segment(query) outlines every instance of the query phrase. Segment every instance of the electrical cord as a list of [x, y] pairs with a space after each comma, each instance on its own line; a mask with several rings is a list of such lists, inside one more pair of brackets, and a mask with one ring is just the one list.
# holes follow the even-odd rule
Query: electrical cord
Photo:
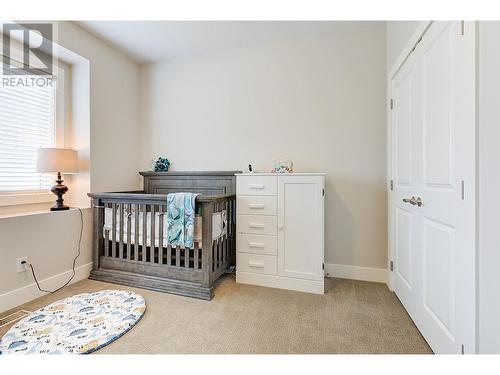
[[83, 215], [82, 210], [78, 207], [71, 207], [79, 210], [80, 216], [80, 221], [81, 223], [78, 244], [78, 251], [76, 256], [73, 260], [72, 269], [72, 275], [66, 283], [60, 287], [52, 291], [46, 290], [41, 288], [38, 279], [37, 279], [33, 265], [29, 262], [25, 261], [21, 262], [21, 264], [27, 264], [30, 268], [34, 279], [36, 284], [39, 291], [48, 293], [52, 294], [60, 290], [65, 287], [72, 281], [76, 274], [75, 268], [77, 259], [80, 255], [81, 251], [81, 243], [82, 239], [84, 222], [83, 221]]

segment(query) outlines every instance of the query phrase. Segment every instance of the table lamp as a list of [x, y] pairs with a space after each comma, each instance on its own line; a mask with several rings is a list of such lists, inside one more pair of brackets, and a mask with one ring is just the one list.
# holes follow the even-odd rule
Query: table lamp
[[50, 208], [51, 211], [69, 210], [69, 206], [64, 206], [62, 196], [68, 191], [68, 187], [62, 184], [63, 180], [60, 174], [74, 174], [78, 172], [78, 156], [77, 151], [69, 149], [57, 148], [39, 148], [37, 160], [37, 173], [57, 173], [56, 185], [52, 187], [51, 191], [57, 196], [56, 205]]

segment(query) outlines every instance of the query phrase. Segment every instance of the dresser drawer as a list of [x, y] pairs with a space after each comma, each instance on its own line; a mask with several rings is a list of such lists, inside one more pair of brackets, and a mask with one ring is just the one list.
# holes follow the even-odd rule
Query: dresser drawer
[[277, 196], [259, 196], [237, 195], [237, 214], [262, 215], [277, 215]]
[[251, 215], [243, 215], [237, 214], [237, 232], [240, 233], [252, 234], [273, 235], [277, 235], [277, 216]]
[[277, 176], [237, 176], [237, 195], [277, 195]]
[[241, 252], [257, 254], [268, 255], [277, 255], [277, 236], [269, 235], [243, 234], [239, 233], [237, 236], [237, 252]]
[[251, 254], [241, 253], [237, 253], [237, 270], [243, 272], [248, 272], [264, 274], [273, 275], [277, 275], [277, 261], [276, 256], [262, 255]]

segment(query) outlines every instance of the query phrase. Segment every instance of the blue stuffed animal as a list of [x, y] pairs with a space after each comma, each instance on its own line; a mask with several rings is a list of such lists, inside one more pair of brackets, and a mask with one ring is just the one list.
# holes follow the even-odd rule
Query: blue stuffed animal
[[154, 171], [157, 172], [166, 172], [169, 170], [170, 164], [169, 160], [165, 157], [160, 157], [154, 162], [153, 167]]

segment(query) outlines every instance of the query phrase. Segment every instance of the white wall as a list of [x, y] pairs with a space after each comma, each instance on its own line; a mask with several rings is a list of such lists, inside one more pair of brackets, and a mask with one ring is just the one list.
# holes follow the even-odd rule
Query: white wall
[[177, 170], [222, 170], [245, 169], [250, 162], [258, 170], [269, 171], [276, 159], [293, 160], [296, 171], [326, 172], [326, 259], [328, 263], [385, 269], [387, 257], [386, 227], [387, 223], [385, 178], [386, 174], [385, 75], [385, 23], [380, 23], [370, 27], [339, 31], [325, 36], [249, 47], [144, 65], [141, 70], [141, 169], [149, 169], [152, 158], [163, 154], [170, 159]]
[[401, 52], [418, 26], [421, 21], [387, 21], [387, 71], [389, 71], [395, 63]]
[[59, 40], [60, 44], [86, 58], [90, 61], [91, 90], [91, 130], [91, 190], [95, 192], [102, 191], [111, 191], [128, 190], [136, 188], [140, 185], [140, 179], [138, 173], [138, 147], [137, 140], [139, 135], [138, 116], [139, 65], [131, 60], [99, 39], [90, 34], [72, 22], [61, 22], [59, 26]]
[[500, 353], [500, 325], [498, 321], [500, 314], [500, 244], [498, 235], [500, 222], [500, 128], [499, 122], [500, 116], [500, 43], [500, 21], [492, 22], [479, 22], [479, 76], [478, 84], [479, 120], [478, 139], [479, 161], [478, 165], [479, 173], [479, 227], [479, 317], [479, 340], [478, 345], [480, 353]]
[[[61, 22], [59, 26], [59, 44], [90, 60], [90, 185], [92, 191], [132, 190], [141, 186], [138, 174], [138, 110], [139, 66], [129, 59], [71, 22]], [[47, 212], [28, 215], [0, 217], [0, 308], [1, 312], [41, 295], [37, 292], [30, 273], [16, 273], [15, 260], [26, 255], [35, 266], [38, 278], [45, 281], [41, 287], [52, 289], [63, 284], [70, 274], [72, 260], [76, 252], [80, 222], [78, 210], [53, 213]], [[86, 278], [90, 269], [92, 243], [91, 238], [91, 211], [87, 208], [84, 212], [85, 229], [82, 244], [82, 254], [77, 264], [78, 270], [77, 279]], [[47, 209], [46, 205], [36, 206], [36, 210]], [[68, 144], [78, 144], [79, 140], [75, 139]]]

